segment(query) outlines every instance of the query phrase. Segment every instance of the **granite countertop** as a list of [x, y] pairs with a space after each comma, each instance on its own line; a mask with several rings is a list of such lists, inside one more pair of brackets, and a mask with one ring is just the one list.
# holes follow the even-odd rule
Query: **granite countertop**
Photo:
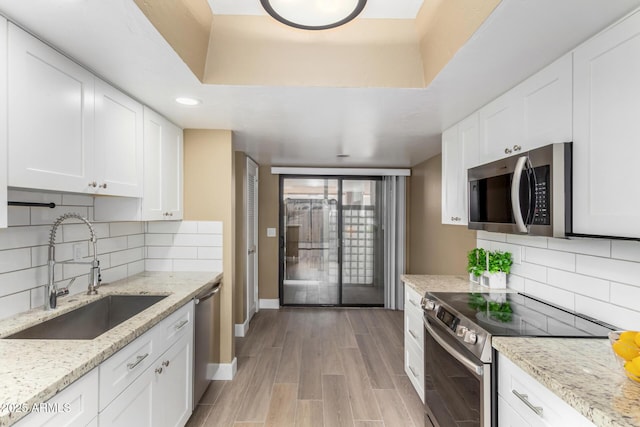
[[135, 294], [168, 295], [167, 297], [135, 316], [92, 340], [26, 340], [0, 339], [0, 427], [12, 424], [27, 413], [10, 413], [5, 405], [25, 405], [30, 408], [35, 404], [44, 402], [92, 369], [185, 304], [200, 292], [211, 286], [222, 278], [222, 273], [151, 273], [147, 272], [100, 287], [98, 295], [90, 296], [83, 294], [58, 299], [58, 309], [47, 311], [37, 309], [0, 321], [0, 338], [22, 330], [111, 294]]
[[518, 366], [598, 426], [640, 426], [640, 384], [627, 379], [622, 369], [615, 361], [608, 340], [604, 339], [532, 338], [505, 337], [494, 337], [492, 341], [493, 347], [511, 360]]
[[468, 276], [454, 275], [402, 275], [401, 280], [423, 296], [427, 292], [471, 292], [475, 293], [502, 292], [516, 292], [509, 289], [492, 289], [470, 282]]

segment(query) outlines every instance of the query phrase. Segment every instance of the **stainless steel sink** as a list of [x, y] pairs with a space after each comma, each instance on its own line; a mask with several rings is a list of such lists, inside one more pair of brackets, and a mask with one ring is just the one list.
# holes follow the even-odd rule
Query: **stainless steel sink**
[[101, 299], [27, 329], [6, 337], [10, 339], [61, 339], [90, 340], [100, 335], [139, 313], [166, 297], [154, 295], [110, 295]]

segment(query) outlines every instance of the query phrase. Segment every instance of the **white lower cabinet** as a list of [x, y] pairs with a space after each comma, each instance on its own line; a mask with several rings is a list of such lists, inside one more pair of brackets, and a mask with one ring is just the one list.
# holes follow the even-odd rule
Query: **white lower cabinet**
[[[0, 228], [6, 228], [8, 224], [7, 193], [7, 176], [8, 162], [6, 154], [7, 152], [7, 109], [6, 102], [0, 102], [0, 152], [5, 154], [0, 159]], [[7, 100], [7, 22], [5, 18], [0, 15], [0, 99]]]
[[404, 323], [404, 363], [405, 371], [421, 400], [424, 402], [424, 343], [423, 339], [424, 329], [422, 321], [422, 310], [420, 303], [422, 296], [405, 284]]
[[98, 406], [98, 367], [90, 372], [44, 403], [33, 408], [31, 413], [14, 425], [18, 427], [37, 427], [41, 426], [62, 427], [83, 427], [91, 424], [97, 420]]
[[499, 353], [498, 360], [498, 417], [500, 427], [509, 426], [552, 426], [593, 427], [593, 423], [579, 413], [560, 398], [521, 369], [503, 355]]

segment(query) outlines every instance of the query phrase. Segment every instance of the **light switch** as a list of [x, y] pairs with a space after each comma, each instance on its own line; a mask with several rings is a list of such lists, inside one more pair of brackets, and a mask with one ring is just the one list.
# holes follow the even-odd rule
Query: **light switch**
[[276, 228], [267, 228], [267, 237], [276, 237]]

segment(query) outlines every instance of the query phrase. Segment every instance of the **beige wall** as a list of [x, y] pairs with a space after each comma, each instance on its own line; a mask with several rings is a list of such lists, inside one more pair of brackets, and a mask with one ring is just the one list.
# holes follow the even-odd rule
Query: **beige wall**
[[197, 77], [202, 81], [204, 74], [207, 57], [212, 18], [211, 10], [206, 0], [134, 0], [137, 5]]
[[425, 87], [429, 85], [437, 75], [453, 57], [457, 51], [461, 48], [486, 19], [500, 2], [500, 0], [435, 0], [433, 1], [425, 1], [416, 19], [416, 24], [420, 40], [420, 50], [424, 73], [423, 83]]
[[270, 227], [276, 228], [277, 232], [276, 235], [279, 236], [279, 176], [271, 174], [271, 165], [260, 165], [259, 170], [259, 232], [258, 245], [259, 299], [275, 299], [279, 298], [279, 237], [266, 237], [266, 229]]
[[408, 188], [408, 217], [407, 238], [408, 254], [407, 273], [412, 274], [466, 274], [466, 253], [476, 246], [476, 233], [462, 226], [441, 225], [441, 186], [442, 156], [438, 155], [413, 167]]
[[234, 298], [235, 312], [235, 316], [234, 320], [236, 324], [243, 324], [246, 318], [246, 269], [247, 249], [246, 242], [247, 238], [246, 215], [246, 154], [237, 150], [234, 154], [235, 170], [235, 193], [236, 197], [235, 206], [236, 240], [235, 287], [236, 292]]
[[234, 308], [233, 303], [235, 288], [235, 243], [236, 239], [235, 224], [235, 200], [234, 157], [231, 130], [201, 130], [185, 129], [184, 134], [184, 220], [214, 220], [223, 222], [223, 280], [219, 298], [220, 302], [219, 319], [216, 323], [219, 327], [220, 340], [213, 343], [211, 351], [211, 362], [230, 363], [235, 356], [234, 341]]

